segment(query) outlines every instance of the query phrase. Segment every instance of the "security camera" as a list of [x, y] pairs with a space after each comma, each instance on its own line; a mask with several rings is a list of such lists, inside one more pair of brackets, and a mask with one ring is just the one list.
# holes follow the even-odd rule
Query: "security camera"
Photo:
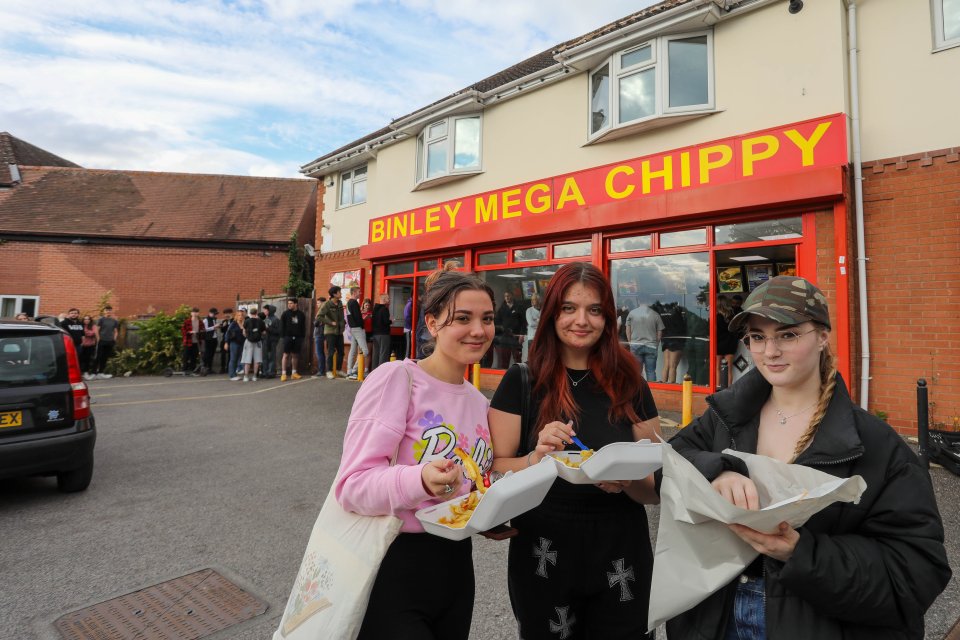
[[312, 245], [308, 244], [304, 244], [304, 249], [307, 254], [308, 255], [312, 257], [316, 255], [316, 253], [315, 249]]
[[802, 0], [790, 0], [788, 8], [789, 13], [793, 14], [797, 14], [802, 10], [804, 5]]

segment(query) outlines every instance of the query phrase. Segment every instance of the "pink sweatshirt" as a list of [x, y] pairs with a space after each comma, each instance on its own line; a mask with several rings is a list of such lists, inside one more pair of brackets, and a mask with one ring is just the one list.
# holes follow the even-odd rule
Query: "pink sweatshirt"
[[[345, 509], [363, 515], [393, 514], [403, 520], [402, 532], [422, 532], [423, 528], [414, 515], [416, 510], [468, 492], [472, 486], [465, 475], [455, 494], [442, 498], [434, 497], [423, 488], [420, 465], [433, 460], [446, 458], [461, 463], [452, 451], [457, 446], [470, 453], [485, 473], [491, 465], [493, 457], [487, 421], [488, 399], [470, 384], [452, 384], [440, 381], [426, 373], [413, 359], [383, 363], [365, 380], [354, 402], [345, 436], [340, 468], [335, 482], [337, 499]], [[396, 451], [397, 465], [389, 466]]]

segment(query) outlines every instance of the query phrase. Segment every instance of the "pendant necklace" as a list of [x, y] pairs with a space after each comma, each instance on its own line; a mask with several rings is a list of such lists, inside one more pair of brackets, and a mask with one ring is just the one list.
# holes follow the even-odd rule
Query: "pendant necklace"
[[574, 380], [568, 370], [566, 373], [572, 384], [575, 387], [589, 376], [591, 372], [589, 370], [578, 380]]
[[818, 404], [819, 400], [803, 409], [793, 414], [785, 416], [783, 412], [779, 408], [774, 407], [776, 413], [779, 417], [779, 422], [781, 425], [785, 425], [788, 419], [792, 418], [805, 412]]

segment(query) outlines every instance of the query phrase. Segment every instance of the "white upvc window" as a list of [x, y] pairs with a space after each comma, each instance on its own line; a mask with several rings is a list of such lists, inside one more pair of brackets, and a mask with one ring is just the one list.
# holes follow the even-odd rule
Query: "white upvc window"
[[657, 38], [618, 51], [591, 72], [589, 83], [589, 137], [594, 138], [604, 135], [611, 130], [670, 115], [707, 111], [714, 109], [714, 83], [712, 31], [703, 31]]
[[12, 318], [21, 313], [25, 313], [32, 318], [38, 314], [39, 304], [39, 297], [26, 295], [2, 294], [0, 297], [0, 317], [7, 318]]
[[935, 49], [948, 48], [960, 45], [960, 0], [931, 0]]
[[460, 174], [472, 174], [481, 171], [481, 115], [476, 115], [448, 117], [428, 124], [419, 135], [417, 141], [416, 180], [418, 184]]
[[366, 202], [367, 192], [367, 165], [346, 171], [340, 173], [340, 192], [339, 207], [345, 207]]

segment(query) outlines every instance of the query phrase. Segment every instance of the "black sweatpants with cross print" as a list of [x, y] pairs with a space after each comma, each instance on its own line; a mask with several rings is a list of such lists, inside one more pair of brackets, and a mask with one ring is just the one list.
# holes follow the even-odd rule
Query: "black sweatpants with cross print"
[[653, 558], [645, 509], [622, 493], [612, 497], [602, 493], [595, 501], [550, 501], [516, 519], [512, 523], [520, 532], [510, 543], [508, 563], [509, 593], [521, 640], [637, 640], [645, 637]]

